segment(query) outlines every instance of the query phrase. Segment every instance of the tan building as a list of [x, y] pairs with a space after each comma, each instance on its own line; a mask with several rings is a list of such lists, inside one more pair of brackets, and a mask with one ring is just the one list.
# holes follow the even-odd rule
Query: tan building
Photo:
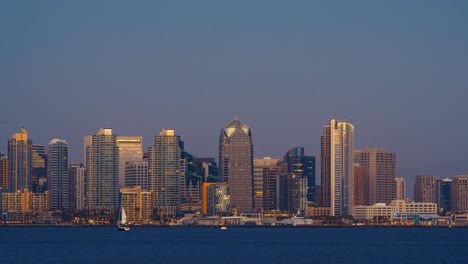
[[452, 211], [457, 212], [467, 212], [468, 210], [468, 175], [463, 175], [459, 176], [456, 176], [452, 178], [451, 189], [450, 187], [451, 197], [451, 205]]
[[256, 210], [265, 211], [274, 210], [278, 208], [276, 199], [277, 193], [277, 183], [279, 175], [281, 170], [281, 166], [277, 164], [281, 159], [266, 157], [262, 158], [254, 158], [254, 201]]
[[152, 220], [152, 208], [153, 210], [152, 201], [152, 197], [151, 192], [142, 192], [141, 187], [139, 186], [132, 187], [120, 188], [122, 205], [125, 211], [127, 218], [127, 222], [131, 224], [136, 224], [134, 223], [143, 224], [149, 224]]
[[354, 151], [354, 161], [362, 166], [364, 171], [364, 205], [373, 205], [377, 203], [384, 203], [388, 204], [396, 198], [395, 177], [396, 155], [394, 152], [390, 152], [385, 149], [377, 148], [371, 148], [373, 149], [358, 150]]
[[355, 162], [354, 167], [354, 205], [365, 205], [365, 191], [364, 172], [364, 167], [360, 164]]
[[306, 212], [306, 216], [309, 217], [329, 216], [330, 216], [331, 212], [331, 209], [328, 207], [318, 207], [308, 206]]
[[395, 178], [396, 188], [396, 199], [399, 200], [405, 200], [406, 198], [406, 182], [404, 178]]
[[396, 208], [395, 206], [391, 206], [387, 205], [384, 203], [377, 203], [377, 204], [370, 206], [355, 206], [354, 209], [353, 215], [355, 219], [362, 220], [372, 220], [377, 217], [381, 217], [390, 219], [395, 214]]
[[432, 202], [417, 202], [411, 201], [409, 202], [405, 200], [393, 200], [390, 205], [395, 207], [398, 211], [402, 213], [421, 214], [437, 214], [437, 204]]
[[143, 161], [142, 138], [141, 136], [117, 136], [116, 143], [117, 141], [117, 146], [119, 150], [119, 188], [125, 187], [129, 187], [126, 184], [126, 163], [136, 161], [140, 162]]
[[0, 154], [0, 189], [8, 189], [9, 187], [8, 174], [8, 159], [6, 155]]
[[49, 192], [47, 191], [43, 193], [35, 193], [31, 192], [26, 189], [22, 189], [15, 192], [6, 193], [2, 193], [2, 212], [34, 212], [49, 211]]
[[428, 202], [437, 203], [437, 180], [440, 178], [437, 176], [428, 176], [418, 175], [415, 180], [414, 189], [414, 201], [417, 202]]

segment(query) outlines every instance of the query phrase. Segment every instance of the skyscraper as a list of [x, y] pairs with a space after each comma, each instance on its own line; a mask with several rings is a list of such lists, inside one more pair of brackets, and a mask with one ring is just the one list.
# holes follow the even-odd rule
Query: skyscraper
[[183, 148], [181, 145], [180, 137], [176, 135], [174, 129], [163, 129], [160, 133], [154, 137], [154, 146], [149, 148], [148, 168], [149, 180], [148, 184], [149, 190], [153, 192], [154, 196], [154, 205], [157, 210], [157, 215], [162, 216], [174, 216], [179, 212], [181, 203], [180, 192], [180, 187], [181, 177], [184, 177], [181, 172], [181, 153]]
[[276, 159], [268, 157], [262, 158], [254, 158], [254, 195], [256, 210], [259, 211], [269, 211], [278, 209], [276, 201], [277, 187], [277, 181], [279, 177], [280, 173], [280, 164], [279, 166], [280, 159]]
[[229, 186], [230, 196], [230, 203], [231, 209], [241, 213], [251, 212], [254, 207], [253, 196], [253, 153], [252, 134], [250, 128], [236, 118], [225, 126], [221, 131], [219, 139], [219, 173], [221, 182], [227, 182]]
[[142, 191], [148, 191], [148, 161], [129, 161], [124, 165], [126, 165], [125, 170], [125, 187], [131, 187], [140, 186]]
[[417, 202], [428, 202], [437, 203], [437, 182], [438, 176], [432, 176], [418, 175], [415, 180], [414, 189], [414, 201]]
[[118, 189], [119, 152], [116, 141], [116, 135], [112, 133], [112, 129], [108, 128], [103, 128], [95, 135], [85, 137], [86, 174], [86, 208], [93, 210], [104, 210], [108, 212], [116, 210], [118, 203], [119, 187]]
[[125, 178], [126, 162], [135, 161], [143, 161], [142, 140], [141, 136], [137, 137], [123, 136], [117, 136], [117, 145], [119, 149], [119, 187], [121, 188], [125, 186]]
[[48, 145], [47, 157], [48, 163], [47, 173], [48, 179], [48, 187], [50, 198], [50, 209], [53, 210], [59, 209], [60, 210], [69, 210], [69, 182], [68, 159], [68, 144], [65, 140], [57, 139], [52, 139]]
[[354, 163], [354, 204], [355, 206], [360, 205], [365, 205], [365, 187], [364, 170], [364, 166], [358, 163]]
[[9, 174], [9, 191], [14, 192], [18, 190], [25, 189], [32, 190], [32, 141], [28, 139], [28, 131], [24, 127], [20, 133], [15, 133], [12, 138], [8, 142], [8, 152]]
[[1, 153], [0, 154], [0, 188], [3, 189], [8, 190], [9, 188], [9, 183], [8, 179], [9, 175], [8, 170], [9, 170], [8, 165], [8, 158], [5, 154]]
[[358, 150], [354, 151], [354, 161], [364, 167], [364, 205], [373, 205], [377, 203], [381, 203], [390, 204], [396, 197], [395, 174], [396, 158], [396, 154], [383, 149], [371, 148], [373, 149]]
[[468, 211], [468, 175], [462, 175], [458, 176], [452, 177], [451, 190], [451, 210], [454, 212], [464, 212]]
[[81, 210], [84, 208], [85, 194], [85, 169], [81, 163], [70, 163], [69, 166], [69, 206], [71, 210]]
[[437, 180], [437, 206], [439, 210], [440, 211], [444, 210], [443, 211], [447, 212], [451, 211], [451, 189], [452, 179], [448, 178], [446, 178], [441, 180]]
[[406, 182], [404, 178], [395, 178], [396, 186], [396, 199], [399, 200], [405, 200], [406, 198]]
[[45, 191], [47, 187], [46, 183], [47, 179], [47, 157], [44, 145], [32, 144], [32, 179], [33, 183], [32, 192], [41, 192]]
[[321, 138], [321, 172], [322, 194], [322, 206], [327, 207], [331, 207], [331, 215], [335, 216], [352, 215], [354, 186], [354, 161], [353, 157], [354, 145], [354, 126], [348, 122], [332, 119], [329, 124], [324, 127], [324, 132]]

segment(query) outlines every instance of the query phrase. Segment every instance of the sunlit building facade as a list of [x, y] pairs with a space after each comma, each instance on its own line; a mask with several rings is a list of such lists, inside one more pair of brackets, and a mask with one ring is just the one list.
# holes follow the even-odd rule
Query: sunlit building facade
[[396, 162], [396, 155], [394, 152], [390, 152], [385, 149], [371, 148], [373, 149], [358, 150], [354, 151], [354, 161], [362, 166], [364, 170], [364, 205], [373, 205], [379, 203], [383, 203], [388, 204], [396, 198], [395, 170]]
[[119, 185], [118, 181], [119, 165], [119, 152], [116, 140], [116, 136], [110, 128], [101, 128], [96, 135], [94, 135], [85, 137], [86, 174], [86, 208], [92, 210], [104, 210], [108, 212], [116, 210], [118, 205]]
[[47, 156], [44, 145], [32, 144], [32, 180], [33, 184], [32, 191], [35, 192], [42, 192], [46, 190], [47, 186]]
[[254, 207], [253, 192], [253, 153], [252, 134], [250, 128], [245, 124], [236, 118], [224, 127], [221, 131], [219, 139], [219, 169], [220, 181], [228, 183], [230, 195], [230, 202], [231, 210], [235, 210], [239, 213], [251, 213]]
[[9, 188], [9, 177], [8, 158], [5, 154], [1, 153], [0, 154], [0, 188], [6, 190], [10, 189]]
[[438, 176], [434, 176], [418, 175], [415, 180], [414, 189], [414, 201], [417, 202], [428, 202], [437, 203], [437, 181], [439, 178]]
[[149, 191], [152, 191], [154, 196], [154, 204], [158, 216], [167, 216], [174, 217], [180, 210], [181, 203], [180, 188], [181, 177], [184, 177], [181, 172], [181, 155], [183, 147], [179, 137], [173, 129], [163, 129], [160, 134], [155, 136], [154, 141], [154, 146], [149, 148], [148, 167], [149, 180], [148, 185]]
[[15, 133], [12, 137], [8, 142], [8, 146], [9, 180], [9, 192], [14, 192], [24, 189], [32, 190], [32, 141], [28, 139], [28, 131], [23, 127], [21, 133]]
[[117, 144], [119, 151], [119, 188], [125, 187], [126, 177], [125, 172], [126, 174], [126, 163], [134, 161], [143, 161], [142, 138], [141, 136], [117, 136]]
[[459, 213], [468, 211], [468, 175], [460, 175], [462, 176], [458, 176], [452, 177], [451, 190], [451, 208], [453, 212], [459, 212]]
[[400, 178], [395, 178], [396, 188], [396, 199], [398, 200], [402, 200], [406, 199], [406, 181], [404, 178], [398, 177]]
[[229, 215], [230, 211], [230, 201], [229, 188], [228, 184], [224, 182], [218, 183], [203, 183], [202, 190], [203, 188], [202, 195], [203, 199], [202, 206], [202, 210], [203, 214], [208, 215]]
[[354, 160], [353, 156], [354, 146], [354, 126], [348, 122], [332, 119], [329, 124], [324, 127], [324, 132], [321, 138], [321, 173], [322, 199], [321, 203], [322, 207], [331, 207], [331, 216], [337, 216], [352, 215], [352, 210], [354, 203]]
[[254, 187], [255, 211], [269, 211], [278, 209], [276, 201], [277, 187], [277, 183], [280, 173], [280, 166], [278, 163], [282, 160], [268, 157], [264, 157], [262, 158], [254, 158]]

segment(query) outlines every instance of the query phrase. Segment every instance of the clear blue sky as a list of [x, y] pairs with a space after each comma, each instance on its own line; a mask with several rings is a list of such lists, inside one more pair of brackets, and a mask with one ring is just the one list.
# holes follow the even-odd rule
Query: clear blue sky
[[249, 125], [253, 130], [255, 156], [281, 156], [292, 147], [304, 146], [309, 154], [319, 155], [321, 129], [331, 118], [344, 119], [356, 125], [356, 148], [382, 147], [397, 152], [397, 172], [408, 179], [410, 187], [416, 174], [435, 174], [447, 176], [468, 172], [467, 106], [468, 90], [468, 1], [176, 1], [1, 1], [0, 6], [0, 120], [9, 122], [0, 126], [0, 151], [5, 152], [8, 138], [24, 124], [35, 143], [46, 144], [53, 138], [63, 138], [70, 143], [72, 161], [81, 161], [83, 136], [93, 134], [101, 127], [112, 127], [117, 135], [142, 135], [147, 148], [162, 128], [173, 127], [186, 143], [186, 149], [196, 155], [217, 157], [218, 137], [221, 128], [236, 116]]

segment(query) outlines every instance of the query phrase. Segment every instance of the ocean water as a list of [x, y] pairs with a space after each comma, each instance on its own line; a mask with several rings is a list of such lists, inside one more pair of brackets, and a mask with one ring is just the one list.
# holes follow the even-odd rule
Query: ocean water
[[217, 228], [175, 228], [133, 227], [130, 232], [118, 232], [115, 227], [0, 227], [0, 257], [2, 263], [388, 263], [468, 263], [468, 229], [464, 228], [338, 228], [230, 228], [224, 231]]

